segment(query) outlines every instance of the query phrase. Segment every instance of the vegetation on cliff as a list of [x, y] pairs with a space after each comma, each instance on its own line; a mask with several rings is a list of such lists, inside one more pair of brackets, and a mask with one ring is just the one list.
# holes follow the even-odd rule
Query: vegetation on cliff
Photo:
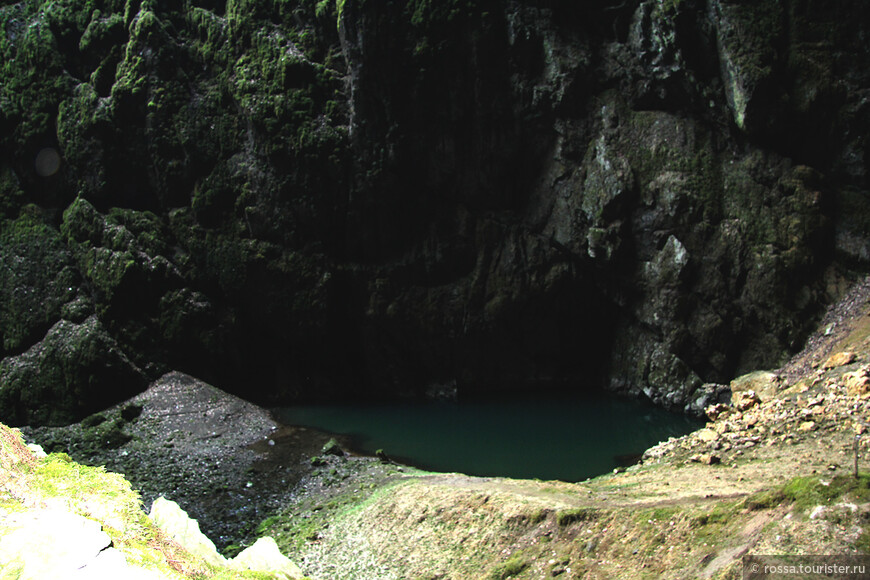
[[[714, 391], [703, 386], [782, 360], [797, 349], [840, 282], [868, 264], [866, 126], [865, 3], [854, 1], [829, 11], [822, 3], [701, 1], [559, 2], [291, 0], [283, 1], [24, 0], [0, 5], [0, 250], [3, 260], [1, 416], [13, 423], [78, 420], [95, 407], [52, 398], [58, 384], [108, 405], [172, 368], [180, 369], [262, 401], [416, 395], [453, 383], [460, 393], [584, 381], [698, 413]], [[90, 318], [117, 372], [100, 377], [101, 360], [71, 327]], [[63, 356], [46, 355], [62, 343]]]

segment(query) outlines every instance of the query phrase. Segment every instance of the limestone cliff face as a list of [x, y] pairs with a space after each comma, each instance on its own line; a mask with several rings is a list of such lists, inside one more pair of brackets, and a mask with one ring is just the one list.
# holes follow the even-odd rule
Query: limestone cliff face
[[[340, 22], [351, 104], [350, 132], [358, 167], [348, 229], [357, 258], [382, 266], [363, 321], [373, 356], [394, 360], [413, 360], [406, 383], [422, 368], [468, 389], [503, 386], [513, 381], [554, 381], [600, 375], [613, 389], [644, 393], [674, 407], [692, 402], [700, 385], [775, 362], [799, 346], [825, 298], [821, 275], [834, 256], [835, 236], [863, 235], [836, 217], [836, 206], [867, 186], [858, 126], [866, 126], [867, 106], [858, 93], [866, 87], [856, 21], [809, 4], [696, 2], [584, 3], [583, 8], [560, 2], [454, 3], [441, 10], [418, 4], [346, 3]], [[422, 332], [425, 339], [417, 348], [402, 339]]]
[[[177, 7], [148, 1], [33, 0], [0, 6], [4, 82], [0, 95], [3, 284], [0, 405], [6, 421], [44, 420], [31, 386], [49, 365], [33, 351], [68, 336], [65, 358], [69, 388], [109, 403], [100, 378], [82, 379], [103, 363], [57, 321], [99, 329], [122, 393], [168, 367], [181, 368], [261, 400], [487, 391], [534, 385], [602, 385], [680, 408], [704, 398], [703, 383], [726, 381], [739, 372], [775, 364], [800, 345], [827, 299], [833, 265], [865, 269], [870, 255], [867, 236], [870, 55], [864, 45], [869, 9], [860, 2], [683, 0], [611, 2], [513, 1], [188, 1]], [[51, 170], [52, 150], [60, 154], [58, 171]]]

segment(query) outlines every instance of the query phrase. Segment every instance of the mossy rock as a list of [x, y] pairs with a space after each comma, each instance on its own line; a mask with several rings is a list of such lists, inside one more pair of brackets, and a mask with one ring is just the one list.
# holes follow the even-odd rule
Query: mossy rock
[[38, 209], [30, 205], [16, 220], [4, 220], [0, 225], [0, 262], [4, 265], [5, 273], [0, 280], [0, 354], [19, 352], [41, 339], [47, 330], [63, 315], [65, 306], [80, 298], [79, 291], [81, 279], [74, 265], [71, 254], [66, 248], [58, 232], [46, 223]]
[[67, 424], [81, 419], [98, 410], [125, 399], [144, 389], [148, 379], [119, 348], [115, 340], [110, 337], [96, 317], [92, 316], [80, 325], [61, 320], [50, 329], [43, 340], [21, 355], [4, 358], [0, 364], [0, 418], [11, 425], [34, 424], [54, 425]]
[[76, 184], [79, 195], [101, 202], [105, 200], [108, 175], [107, 166], [111, 161], [111, 154], [107, 149], [112, 143], [105, 138], [111, 135], [113, 131], [110, 111], [100, 99], [98, 92], [90, 84], [82, 83], [77, 86], [70, 97], [66, 99], [60, 104], [57, 119], [57, 136], [66, 162], [77, 177]]
[[25, 194], [21, 188], [17, 177], [11, 167], [5, 164], [0, 164], [0, 217], [14, 219], [18, 214], [20, 208], [23, 204]]
[[73, 251], [82, 273], [96, 291], [97, 303], [100, 310], [134, 307], [141, 310], [147, 303], [155, 307], [160, 296], [179, 280], [180, 274], [173, 264], [159, 253], [166, 250], [168, 233], [153, 213], [130, 210], [114, 209], [109, 215], [101, 214], [86, 200], [78, 198], [65, 211], [61, 230]]
[[752, 134], [764, 133], [772, 127], [776, 109], [776, 79], [784, 64], [780, 49], [786, 29], [785, 13], [780, 3], [772, 0], [765, 0], [756, 2], [715, 2], [715, 10], [719, 43], [719, 55], [727, 100], [737, 127]]

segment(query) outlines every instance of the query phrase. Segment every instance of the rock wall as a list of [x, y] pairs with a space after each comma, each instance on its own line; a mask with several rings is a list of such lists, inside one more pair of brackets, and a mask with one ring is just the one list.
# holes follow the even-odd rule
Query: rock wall
[[569, 1], [188, 0], [173, 5], [153, 0], [28, 0], [0, 5], [2, 76], [0, 91], [0, 246], [5, 270], [0, 283], [0, 418], [12, 423], [68, 421], [129, 395], [168, 368], [181, 369], [261, 402], [457, 393], [464, 395], [535, 386], [601, 387], [646, 396], [669, 407], [697, 407], [713, 390], [702, 386], [780, 361], [799, 348], [830, 295], [838, 271], [865, 269], [870, 258], [866, 135], [870, 126], [866, 6], [864, 2], [677, 0]]

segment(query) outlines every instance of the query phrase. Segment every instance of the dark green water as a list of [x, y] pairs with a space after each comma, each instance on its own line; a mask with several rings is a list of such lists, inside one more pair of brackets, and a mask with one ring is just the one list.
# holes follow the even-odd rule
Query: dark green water
[[455, 472], [481, 476], [499, 476], [575, 482], [613, 470], [616, 466], [628, 464], [647, 448], [670, 437], [685, 434], [701, 426], [699, 421], [638, 402], [607, 397], [581, 398], [569, 396], [549, 395], [517, 398], [499, 402], [425, 403], [402, 403], [359, 405], [314, 405], [274, 409], [275, 417], [286, 424], [313, 427], [349, 438], [353, 450], [367, 454], [383, 449], [390, 457], [403, 463], [434, 471]]

